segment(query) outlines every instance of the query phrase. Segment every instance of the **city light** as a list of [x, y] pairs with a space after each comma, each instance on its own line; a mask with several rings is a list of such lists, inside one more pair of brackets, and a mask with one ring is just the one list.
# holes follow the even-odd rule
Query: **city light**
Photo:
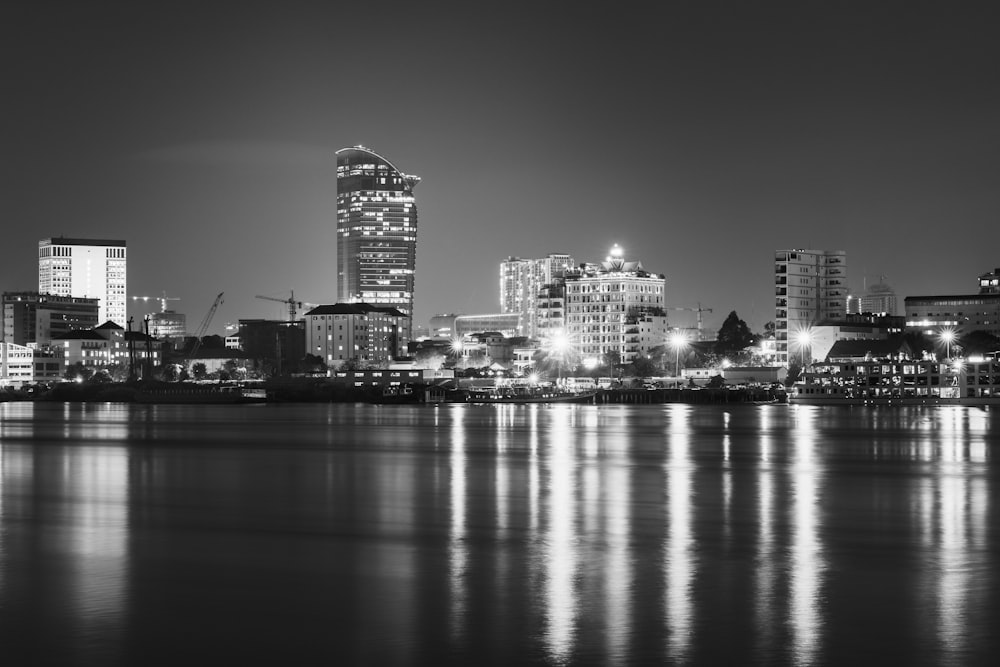
[[670, 347], [674, 349], [675, 353], [675, 373], [674, 377], [680, 377], [679, 370], [679, 356], [681, 349], [687, 347], [688, 343], [687, 337], [682, 332], [675, 332], [670, 336], [669, 343]]
[[945, 343], [946, 349], [946, 358], [949, 359], [951, 358], [950, 348], [952, 343], [955, 339], [955, 334], [954, 330], [950, 329], [944, 329], [939, 333], [941, 341]]
[[805, 367], [806, 363], [806, 349], [811, 346], [812, 338], [812, 331], [808, 327], [797, 332], [796, 336], [796, 340], [800, 349], [802, 366]]

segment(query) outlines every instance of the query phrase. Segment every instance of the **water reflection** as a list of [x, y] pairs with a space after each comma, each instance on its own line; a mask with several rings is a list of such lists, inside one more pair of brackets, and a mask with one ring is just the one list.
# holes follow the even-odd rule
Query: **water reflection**
[[790, 472], [791, 476], [793, 539], [791, 551], [791, 588], [789, 616], [792, 634], [794, 660], [798, 664], [807, 665], [815, 663], [820, 647], [822, 626], [821, 591], [825, 567], [822, 542], [819, 535], [821, 527], [820, 505], [822, 472], [817, 451], [815, 413], [812, 409], [796, 410], [795, 448], [793, 461]]
[[667, 533], [664, 549], [665, 601], [665, 616], [667, 635], [667, 657], [670, 662], [683, 663], [687, 660], [693, 633], [693, 606], [691, 586], [695, 572], [696, 564], [693, 549], [693, 539], [691, 523], [693, 498], [695, 494], [691, 481], [692, 463], [690, 459], [691, 431], [689, 420], [690, 406], [676, 405], [666, 410], [668, 459], [666, 463]]
[[[961, 409], [901, 411], [739, 406], [453, 406], [389, 409], [373, 406], [268, 406], [262, 410], [199, 406], [0, 406], [0, 635], [34, 645], [50, 665], [96, 655], [95, 664], [149, 664], [141, 646], [168, 646], [176, 636], [192, 636], [238, 663], [239, 638], [251, 635], [275, 654], [299, 650], [292, 663], [469, 664], [486, 659], [497, 664], [791, 664], [841, 664], [856, 656], [898, 654], [900, 661], [969, 664], [1000, 649], [996, 633], [998, 532], [990, 512], [999, 473], [991, 468], [996, 429], [989, 411]], [[184, 662], [176, 651], [160, 664]]]
[[546, 574], [545, 597], [545, 612], [546, 630], [544, 636], [549, 659], [558, 664], [566, 664], [571, 654], [575, 634], [576, 602], [575, 578], [576, 564], [574, 517], [575, 512], [574, 477], [576, 471], [573, 433], [570, 427], [570, 414], [561, 411], [551, 423], [548, 441], [548, 522], [545, 541], [547, 545], [545, 558]]

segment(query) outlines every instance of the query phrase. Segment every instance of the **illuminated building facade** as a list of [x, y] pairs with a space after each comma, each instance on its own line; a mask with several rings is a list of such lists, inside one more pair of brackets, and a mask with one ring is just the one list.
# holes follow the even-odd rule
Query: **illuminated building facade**
[[908, 329], [921, 331], [930, 335], [938, 334], [943, 329], [954, 329], [961, 333], [967, 333], [978, 330], [1000, 337], [1000, 269], [978, 276], [979, 294], [935, 296], [916, 296], [906, 297], [904, 301], [906, 325]]
[[404, 322], [410, 319], [393, 307], [380, 307], [362, 303], [342, 303], [330, 305], [321, 305], [304, 314], [307, 353], [320, 357], [329, 367], [340, 367], [349, 359], [377, 364], [387, 363], [400, 356], [399, 345], [399, 332]]
[[89, 329], [99, 325], [99, 300], [95, 298], [83, 298], [45, 294], [29, 291], [23, 292], [5, 292], [2, 297], [3, 323], [3, 340], [22, 345], [33, 343], [44, 344], [69, 331]]
[[413, 191], [420, 177], [404, 174], [385, 158], [362, 146], [337, 150], [337, 264], [338, 298], [341, 303], [366, 303], [374, 306], [394, 308], [403, 314], [406, 320], [401, 326], [399, 343], [403, 352], [412, 336], [412, 327], [417, 229], [417, 210]]
[[[518, 335], [536, 339], [543, 336], [543, 332], [550, 329], [563, 327], [562, 296], [562, 284], [566, 271], [573, 267], [574, 260], [569, 254], [553, 253], [542, 259], [525, 259], [510, 257], [500, 264], [500, 300], [502, 313], [515, 313], [519, 315]], [[559, 319], [555, 324], [552, 319]]]
[[795, 358], [795, 336], [823, 320], [843, 320], [847, 311], [847, 271], [846, 252], [840, 251], [791, 249], [775, 251], [775, 331], [777, 363], [787, 366], [790, 360]]
[[40, 240], [38, 246], [38, 293], [99, 299], [99, 321], [104, 322], [111, 321], [123, 328], [126, 324], [127, 251], [125, 241], [115, 240], [81, 239], [60, 237]]
[[667, 320], [664, 308], [665, 294], [665, 277], [647, 272], [639, 261], [625, 261], [621, 248], [616, 245], [605, 262], [570, 271], [566, 275], [566, 333], [575, 351], [584, 359], [601, 359], [604, 355], [617, 354], [622, 364], [629, 364], [666, 340]]

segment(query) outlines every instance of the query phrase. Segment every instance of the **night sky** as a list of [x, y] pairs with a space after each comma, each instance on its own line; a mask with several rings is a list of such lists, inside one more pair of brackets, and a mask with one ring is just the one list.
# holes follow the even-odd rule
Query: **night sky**
[[[45, 2], [5, 1], [0, 8], [0, 162], [2, 166], [0, 291], [37, 289], [37, 241], [50, 235], [127, 240], [130, 295], [170, 295], [194, 331], [219, 291], [226, 295], [209, 332], [242, 318], [286, 316], [282, 304], [254, 298], [257, 294], [322, 303], [335, 302], [336, 149], [363, 143], [422, 181], [415, 191], [419, 213], [415, 324], [442, 312], [498, 312], [498, 263], [508, 256], [539, 257], [568, 251], [579, 261], [600, 261], [615, 242], [650, 271], [666, 274], [669, 306], [713, 308], [704, 324], [713, 328], [733, 309], [757, 332], [773, 317], [773, 251], [792, 247], [846, 250], [853, 293], [885, 274], [899, 296], [976, 292], [976, 276], [1000, 265], [1000, 26], [990, 4], [887, 2], [771, 2], [554, 3]], [[670, 324], [691, 325], [694, 315], [674, 312]]]

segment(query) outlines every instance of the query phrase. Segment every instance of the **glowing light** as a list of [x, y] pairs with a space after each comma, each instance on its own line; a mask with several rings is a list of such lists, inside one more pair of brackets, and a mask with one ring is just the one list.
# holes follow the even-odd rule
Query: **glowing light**
[[670, 336], [669, 345], [675, 350], [675, 377], [680, 377], [679, 368], [679, 357], [680, 351], [688, 345], [687, 337], [681, 332], [675, 332]]
[[946, 328], [941, 330], [939, 335], [941, 340], [946, 346], [946, 358], [950, 360], [951, 356], [950, 348], [952, 343], [956, 338], [954, 330], [949, 328]]

